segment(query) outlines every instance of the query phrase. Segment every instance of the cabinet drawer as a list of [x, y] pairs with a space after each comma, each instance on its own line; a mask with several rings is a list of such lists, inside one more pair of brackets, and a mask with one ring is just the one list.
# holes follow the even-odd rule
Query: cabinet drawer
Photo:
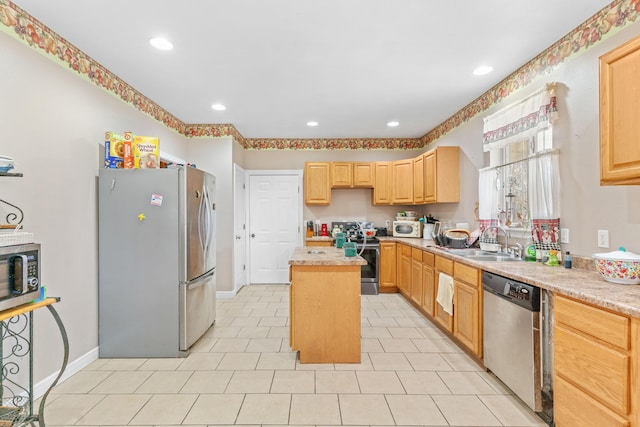
[[604, 345], [561, 327], [555, 327], [554, 332], [555, 359], [554, 363], [556, 374], [564, 377], [613, 410], [621, 414], [628, 414], [629, 410], [630, 376], [630, 357]]
[[425, 251], [423, 251], [422, 259], [423, 263], [427, 265], [433, 267], [434, 265], [435, 254]]
[[564, 324], [576, 329], [610, 344], [617, 346], [623, 349], [629, 349], [630, 343], [630, 318], [621, 315], [613, 313], [582, 303], [571, 300], [557, 295], [554, 302], [555, 309], [554, 314], [556, 324]]
[[422, 250], [417, 248], [412, 248], [412, 258], [417, 261], [421, 263], [422, 261]]
[[604, 426], [611, 427], [631, 427], [630, 422], [624, 418], [612, 412], [566, 381], [556, 376], [554, 384], [554, 419], [556, 427], [600, 427]]
[[436, 256], [435, 259], [435, 268], [441, 272], [449, 275], [453, 276], [453, 269], [454, 261], [449, 259], [438, 256]]
[[479, 269], [463, 264], [459, 262], [455, 262], [454, 269], [455, 267], [454, 274], [455, 278], [474, 286], [474, 287], [478, 287], [479, 281]]

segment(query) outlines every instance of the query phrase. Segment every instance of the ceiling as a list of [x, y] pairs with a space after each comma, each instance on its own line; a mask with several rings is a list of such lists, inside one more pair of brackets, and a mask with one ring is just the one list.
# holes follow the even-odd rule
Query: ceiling
[[[549, 0], [527, 1], [499, 0], [186, 0], [111, 0], [104, 2], [73, 0], [12, 0], [17, 5], [186, 124], [233, 124], [245, 138], [414, 138], [422, 136], [510, 74], [608, 4], [609, 0]], [[171, 40], [175, 49], [161, 52], [150, 46], [149, 39], [161, 35]], [[493, 73], [474, 77], [473, 70], [484, 63], [493, 67]], [[222, 103], [228, 108], [221, 112], [211, 109], [213, 103]], [[386, 122], [398, 121], [400, 125], [391, 129]], [[318, 121], [318, 127], [307, 127], [307, 121]]]

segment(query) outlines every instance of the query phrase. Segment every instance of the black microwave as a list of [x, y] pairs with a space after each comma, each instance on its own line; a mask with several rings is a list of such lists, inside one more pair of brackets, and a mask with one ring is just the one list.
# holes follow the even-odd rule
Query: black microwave
[[0, 310], [4, 310], [18, 306], [32, 301], [38, 298], [40, 293], [40, 244], [34, 243], [0, 247]]

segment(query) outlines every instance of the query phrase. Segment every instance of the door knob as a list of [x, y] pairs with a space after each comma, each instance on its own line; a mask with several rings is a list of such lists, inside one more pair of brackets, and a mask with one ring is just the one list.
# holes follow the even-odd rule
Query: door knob
[[255, 234], [253, 233], [251, 233], [250, 237], [255, 238]]
[[238, 240], [242, 239], [241, 238], [241, 236], [239, 235], [235, 235], [235, 239]]

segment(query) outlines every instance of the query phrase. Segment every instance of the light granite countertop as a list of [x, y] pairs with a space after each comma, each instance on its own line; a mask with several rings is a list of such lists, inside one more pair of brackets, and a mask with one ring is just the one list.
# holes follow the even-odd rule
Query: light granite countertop
[[501, 275], [545, 289], [554, 293], [566, 296], [635, 317], [640, 318], [640, 285], [625, 285], [606, 282], [595, 269], [587, 268], [577, 268], [551, 267], [538, 262], [526, 262], [522, 261], [512, 262], [478, 261], [456, 255], [440, 247], [428, 247], [425, 239], [413, 238], [379, 237], [379, 241], [393, 241], [407, 244], [413, 247], [420, 248], [453, 260], [457, 260], [493, 273]]
[[333, 241], [333, 237], [329, 236], [315, 236], [311, 237], [305, 237], [306, 241], [314, 241], [318, 242]]
[[344, 255], [345, 251], [332, 246], [323, 246], [321, 247], [297, 247], [294, 251], [289, 261], [289, 265], [318, 265], [327, 266], [331, 265], [336, 266], [347, 266], [354, 265], [358, 266], [367, 264], [367, 261], [363, 258], [359, 256], [351, 257], [347, 257]]

